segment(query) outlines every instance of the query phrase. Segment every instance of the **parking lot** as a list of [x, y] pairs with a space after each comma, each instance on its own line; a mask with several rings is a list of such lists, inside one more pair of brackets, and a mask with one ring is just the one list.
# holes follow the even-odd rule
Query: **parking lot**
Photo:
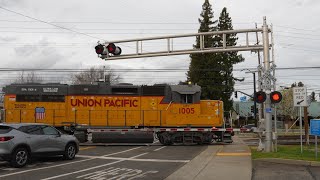
[[79, 152], [74, 160], [69, 161], [65, 160], [61, 157], [57, 157], [34, 159], [30, 164], [23, 168], [13, 168], [6, 162], [0, 162], [0, 179], [9, 179], [13, 180], [20, 179], [31, 179], [35, 180], [40, 179], [46, 180], [53, 179], [108, 179], [164, 179], [169, 175], [187, 163], [201, 152], [206, 149], [206, 146], [183, 146], [162, 146], [155, 144], [148, 146], [130, 146], [126, 145], [118, 146], [81, 146]]

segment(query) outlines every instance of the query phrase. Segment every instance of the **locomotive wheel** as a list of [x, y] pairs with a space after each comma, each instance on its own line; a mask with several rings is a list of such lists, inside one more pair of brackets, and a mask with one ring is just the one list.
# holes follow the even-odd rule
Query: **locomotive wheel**
[[164, 144], [164, 140], [161, 134], [160, 136], [159, 134], [158, 138], [160, 143], [164, 145], [165, 143]]
[[171, 137], [169, 133], [165, 132], [163, 133], [162, 133], [158, 135], [159, 141], [161, 144], [166, 145], [171, 145], [174, 143], [171, 141]]

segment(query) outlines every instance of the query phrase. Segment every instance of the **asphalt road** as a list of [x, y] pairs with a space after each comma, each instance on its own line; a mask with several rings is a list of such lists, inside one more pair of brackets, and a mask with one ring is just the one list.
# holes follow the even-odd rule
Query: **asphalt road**
[[[207, 148], [207, 146], [191, 145], [189, 146], [81, 146], [80, 152], [78, 154], [75, 159], [70, 161], [64, 160], [60, 157], [42, 158], [33, 160], [32, 163], [23, 168], [12, 168], [7, 162], [0, 162], [0, 180], [31, 180], [69, 179], [80, 179], [92, 180], [115, 179], [164, 179], [168, 176], [187, 163], [196, 156]], [[216, 147], [219, 148], [218, 144]]]

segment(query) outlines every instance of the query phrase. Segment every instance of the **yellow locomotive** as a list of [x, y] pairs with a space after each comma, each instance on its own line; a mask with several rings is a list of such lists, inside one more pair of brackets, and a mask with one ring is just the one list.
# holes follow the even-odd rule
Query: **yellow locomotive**
[[[218, 100], [200, 100], [201, 87], [197, 85], [168, 85], [162, 84], [150, 86], [136, 86], [129, 84], [110, 85], [103, 83], [84, 85], [48, 84], [12, 84], [3, 88], [4, 95], [4, 102], [5, 122], [10, 123], [25, 122], [50, 124], [60, 129], [69, 130], [76, 130], [82, 132], [87, 139], [87, 132], [92, 132], [96, 134], [92, 137], [94, 141], [100, 137], [98, 132], [118, 132], [124, 134], [132, 131], [137, 132], [150, 132], [155, 133], [162, 144], [169, 145], [175, 143], [184, 143], [188, 142], [199, 143], [209, 143], [213, 140], [228, 142], [232, 142], [230, 134], [232, 132], [223, 129], [223, 102]], [[113, 136], [109, 133], [108, 136], [116, 142], [115, 138], [120, 136]]]

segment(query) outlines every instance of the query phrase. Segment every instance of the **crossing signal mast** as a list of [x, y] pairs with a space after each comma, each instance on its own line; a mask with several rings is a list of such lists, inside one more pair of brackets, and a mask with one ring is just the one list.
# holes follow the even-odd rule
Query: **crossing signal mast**
[[[262, 28], [250, 29], [204, 32], [189, 34], [143, 38], [113, 41], [109, 41], [104, 43], [99, 43], [95, 48], [98, 57], [107, 61], [112, 60], [128, 59], [163, 56], [182, 55], [186, 54], [207, 53], [211, 53], [241, 51], [263, 51], [264, 63], [264, 68], [260, 64], [258, 67], [259, 71], [263, 74], [259, 81], [261, 84], [261, 92], [255, 93], [255, 101], [265, 104], [265, 134], [264, 152], [272, 152], [272, 126], [271, 103], [277, 103], [281, 101], [282, 97], [281, 93], [277, 92], [271, 92], [271, 90], [274, 86], [271, 81], [275, 82], [277, 80], [270, 73], [276, 69], [274, 63], [270, 68], [270, 48], [273, 46], [269, 44], [269, 32], [273, 33], [266, 23], [266, 17], [264, 17]], [[174, 48], [173, 39], [189, 38], [194, 37], [199, 38], [201, 46], [191, 49], [175, 50], [178, 48]], [[143, 46], [145, 42], [156, 41], [162, 40], [166, 42], [165, 50], [149, 52], [143, 51]], [[246, 40], [244, 45], [227, 46], [226, 36], [230, 34], [245, 34]], [[223, 41], [221, 47], [205, 47], [205, 36], [221, 36]], [[124, 43], [135, 43], [135, 53], [129, 53], [123, 54], [121, 48], [115, 45], [123, 44]], [[263, 41], [262, 45], [249, 41], [249, 34], [253, 33], [257, 34], [258, 32], [262, 33], [262, 37]], [[234, 96], [237, 96], [236, 92]]]

